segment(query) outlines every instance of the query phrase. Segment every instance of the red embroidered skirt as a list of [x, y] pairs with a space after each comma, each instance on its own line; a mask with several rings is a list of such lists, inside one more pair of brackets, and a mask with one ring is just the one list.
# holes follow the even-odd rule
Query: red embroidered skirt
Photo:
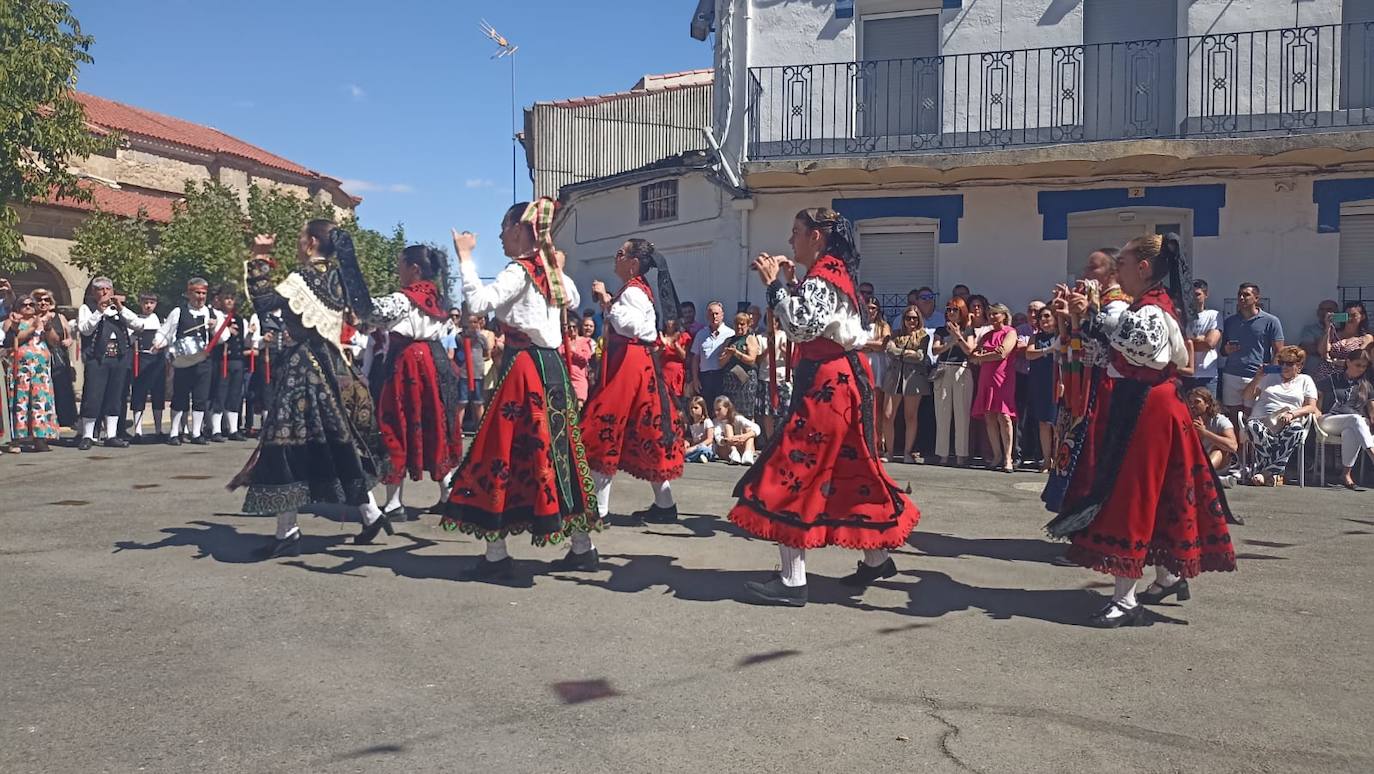
[[601, 529], [592, 481], [582, 444], [578, 420], [570, 399], [571, 389], [561, 356], [553, 349], [530, 348], [507, 351], [490, 405], [454, 479], [450, 499], [446, 505], [443, 526], [490, 540], [529, 531], [535, 545], [558, 543], [573, 532]]
[[678, 413], [653, 356], [647, 347], [635, 343], [612, 348], [606, 383], [599, 385], [584, 407], [582, 416], [583, 436], [588, 463], [592, 470], [607, 476], [623, 471], [639, 479], [656, 482], [680, 479], [684, 465], [684, 447], [679, 428]]
[[[411, 480], [420, 480], [427, 472], [432, 480], [441, 480], [457, 465], [461, 457], [462, 434], [455, 412], [447, 412], [442, 396], [439, 376], [429, 341], [411, 341], [395, 359], [390, 376], [383, 387], [377, 408], [382, 443], [391, 466], [381, 481], [387, 484], [398, 484], [408, 475]], [[446, 358], [440, 366], [453, 367]]]
[[[1185, 406], [1172, 380], [1147, 388], [1135, 426], [1119, 460], [1099, 458], [1116, 456], [1106, 427], [1109, 422], [1122, 421], [1121, 412], [1137, 411], [1126, 383], [1115, 384], [1100, 394], [1091, 429], [1097, 466], [1112, 464], [1118, 472], [1112, 487], [1089, 526], [1074, 534], [1067, 556], [1083, 566], [1120, 577], [1140, 578], [1145, 564], [1162, 565], [1174, 574], [1192, 578], [1203, 571], [1234, 571], [1236, 559], [1226, 521], [1228, 507]], [[1079, 464], [1066, 501], [1072, 504], [1090, 489], [1095, 466]]]
[[855, 549], [890, 549], [903, 545], [921, 516], [916, 506], [901, 492], [883, 468], [876, 453], [871, 376], [867, 363], [853, 352], [820, 360], [803, 359], [796, 369], [792, 402], [786, 421], [734, 490], [739, 503], [729, 513], [730, 520], [757, 536], [799, 549], [836, 545]]

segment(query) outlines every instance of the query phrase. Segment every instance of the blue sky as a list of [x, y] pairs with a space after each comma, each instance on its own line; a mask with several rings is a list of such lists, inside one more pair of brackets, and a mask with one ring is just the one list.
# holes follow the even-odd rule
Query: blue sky
[[[328, 175], [352, 181], [348, 191], [366, 198], [358, 213], [364, 225], [384, 231], [402, 221], [411, 240], [449, 244], [449, 227], [468, 228], [480, 234], [479, 264], [486, 275], [503, 264], [496, 236], [501, 215], [512, 200], [509, 65], [489, 59], [495, 45], [482, 36], [477, 25], [484, 18], [517, 45], [517, 103], [625, 90], [643, 75], [710, 66], [711, 46], [688, 37], [692, 0], [526, 0], [520, 3], [482, 3], [453, 0], [71, 0], [84, 31], [95, 36], [94, 63], [81, 71], [79, 89], [214, 127]], [[521, 155], [515, 193], [528, 199], [531, 183]]]

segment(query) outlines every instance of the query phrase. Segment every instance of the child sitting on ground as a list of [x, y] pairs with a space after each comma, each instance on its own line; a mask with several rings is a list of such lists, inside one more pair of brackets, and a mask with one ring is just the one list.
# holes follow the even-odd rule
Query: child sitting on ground
[[716, 432], [715, 453], [718, 458], [727, 459], [730, 463], [752, 465], [755, 459], [755, 442], [760, 430], [758, 425], [746, 417], [737, 414], [733, 405], [728, 397], [722, 396], [716, 399], [714, 406]]
[[696, 396], [691, 399], [688, 408], [689, 417], [688, 438], [688, 447], [685, 453], [685, 461], [690, 462], [709, 462], [715, 459], [714, 445], [716, 438], [716, 428], [708, 415], [706, 402], [702, 396]]

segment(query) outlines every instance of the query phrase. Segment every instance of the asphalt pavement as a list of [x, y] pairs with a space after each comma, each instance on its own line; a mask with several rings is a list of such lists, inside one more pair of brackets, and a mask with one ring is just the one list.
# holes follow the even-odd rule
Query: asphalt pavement
[[[557, 573], [547, 565], [563, 551], [510, 540], [522, 580], [501, 586], [459, 580], [482, 547], [425, 516], [374, 547], [348, 544], [357, 524], [303, 515], [305, 554], [298, 560], [252, 562], [252, 552], [270, 539], [272, 519], [236, 515], [242, 499], [222, 486], [251, 452], [247, 443], [3, 456], [0, 471], [0, 772], [788, 772], [1374, 772], [1372, 677], [1374, 494], [1300, 487], [1231, 490], [1241, 571], [1197, 578], [1191, 602], [1157, 607], [1165, 620], [1147, 628], [1101, 631], [1081, 626], [1111, 588], [1107, 576], [1051, 564], [1061, 547], [1041, 539], [1040, 477], [893, 464], [924, 514], [909, 546], [895, 554], [899, 575], [855, 596], [834, 580], [852, 570], [858, 553], [828, 548], [808, 555], [812, 603], [802, 609], [761, 608], [740, 602], [742, 584], [777, 567], [774, 545], [746, 537], [724, 519], [740, 467], [692, 464], [675, 488], [684, 519], [674, 526], [616, 526], [596, 537], [605, 569], [595, 574]], [[649, 504], [648, 485], [623, 477], [616, 481], [611, 508], [624, 513]], [[407, 505], [433, 503], [435, 484], [411, 484]]]

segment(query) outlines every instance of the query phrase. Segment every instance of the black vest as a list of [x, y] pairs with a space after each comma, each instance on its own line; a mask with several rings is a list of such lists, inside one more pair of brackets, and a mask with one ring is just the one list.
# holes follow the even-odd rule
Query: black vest
[[[144, 355], [148, 355], [154, 344], [158, 332], [157, 328], [152, 330], [141, 330], [136, 333], [137, 345]], [[140, 317], [146, 320], [145, 316]]]
[[[236, 316], [225, 325], [225, 333], [221, 337], [220, 343], [214, 348], [214, 357], [219, 358], [225, 357], [223, 348], [228, 347], [227, 360], [241, 361], [245, 359], [243, 329], [247, 321]], [[231, 326], [235, 324], [239, 325], [240, 330], [239, 334], [230, 334]]]
[[209, 328], [214, 322], [214, 316], [212, 311], [207, 311], [207, 315], [204, 319], [204, 325], [198, 329], [188, 334], [188, 330], [201, 322], [201, 318], [194, 316], [187, 304], [181, 304], [176, 333], [177, 340], [185, 338], [189, 335], [196, 337], [203, 343], [208, 343], [210, 337], [213, 332]]
[[[126, 325], [120, 316], [112, 318], [100, 313], [99, 323], [92, 335], [81, 335], [82, 358], [89, 362], [103, 362], [107, 360], [123, 360], [129, 353], [129, 337]], [[107, 341], [113, 346], [113, 353], [107, 358]]]

